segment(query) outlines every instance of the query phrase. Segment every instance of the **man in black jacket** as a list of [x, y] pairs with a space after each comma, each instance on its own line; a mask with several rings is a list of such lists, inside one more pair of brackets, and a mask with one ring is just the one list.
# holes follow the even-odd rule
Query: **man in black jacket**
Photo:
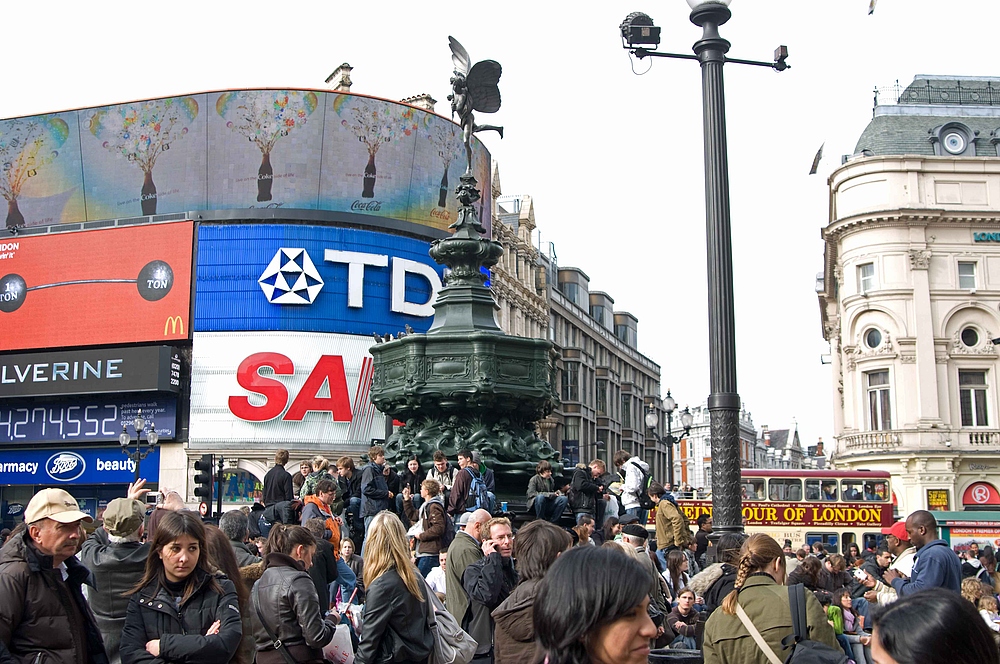
[[391, 509], [393, 493], [389, 490], [384, 472], [385, 456], [383, 447], [375, 445], [369, 449], [369, 455], [370, 463], [363, 468], [361, 476], [361, 516], [364, 520], [364, 526], [366, 534], [371, 521], [380, 511]]
[[270, 505], [283, 501], [290, 501], [294, 499], [292, 477], [285, 468], [289, 458], [289, 452], [284, 449], [278, 449], [274, 456], [275, 465], [265, 475], [263, 482], [263, 496], [262, 501], [264, 505]]
[[570, 506], [574, 513], [574, 520], [578, 520], [581, 514], [587, 514], [593, 517], [603, 517], [605, 504], [603, 497], [605, 487], [598, 482], [603, 472], [602, 464], [595, 460], [590, 463], [589, 468], [581, 463], [577, 465], [573, 472], [571, 483]]
[[[505, 518], [492, 518], [480, 528], [483, 535], [482, 548], [485, 557], [469, 565], [463, 575], [463, 585], [470, 599], [470, 606], [473, 616], [470, 635], [477, 641], [478, 647], [473, 662], [493, 662], [493, 637], [495, 626], [491, 613], [508, 597], [517, 584], [518, 578], [512, 562], [513, 537], [510, 521]], [[477, 616], [485, 617], [477, 621]]]
[[102, 635], [111, 664], [118, 664], [120, 660], [120, 643], [129, 601], [128, 591], [139, 582], [143, 575], [149, 553], [150, 544], [142, 542], [145, 507], [139, 500], [128, 498], [116, 498], [109, 502], [103, 516], [103, 526], [96, 529], [82, 545], [80, 559], [93, 575], [96, 588], [88, 589], [88, 600]]

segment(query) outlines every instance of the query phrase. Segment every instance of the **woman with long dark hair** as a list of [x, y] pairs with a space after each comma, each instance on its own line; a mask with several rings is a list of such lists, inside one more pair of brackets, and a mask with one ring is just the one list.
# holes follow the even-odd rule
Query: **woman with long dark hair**
[[207, 550], [205, 529], [199, 516], [189, 511], [170, 511], [161, 518], [152, 541], [144, 575], [132, 591], [122, 635], [121, 652], [123, 664], [146, 662], [182, 662], [188, 664], [233, 662], [243, 636], [238, 597], [234, 583], [212, 567]]
[[[724, 600], [719, 610], [712, 613], [706, 625], [703, 646], [704, 664], [721, 664], [735, 662], [742, 664], [768, 664], [773, 660], [761, 650], [738, 614], [738, 608], [742, 608], [748, 620], [756, 629], [777, 658], [784, 662], [789, 653], [782, 640], [793, 633], [788, 589], [784, 584], [786, 578], [784, 552], [776, 541], [766, 534], [756, 533], [748, 537], [741, 550], [734, 589]], [[804, 592], [807, 622], [807, 639], [822, 642], [839, 651], [840, 647], [824, 610], [811, 592]]]
[[256, 664], [284, 664], [286, 660], [269, 634], [274, 634], [295, 661], [304, 664], [323, 664], [323, 648], [332, 640], [339, 617], [336, 613], [329, 613], [322, 607], [313, 581], [308, 573], [316, 547], [316, 540], [308, 530], [303, 527], [274, 523], [267, 540], [263, 574], [255, 584], [251, 593], [251, 616], [256, 644]]
[[242, 634], [241, 645], [233, 662], [237, 664], [252, 664], [254, 660], [254, 642], [248, 604], [249, 593], [241, 574], [239, 565], [232, 545], [227, 535], [218, 527], [210, 524], [206, 524], [206, 548], [211, 564], [225, 575], [233, 583], [238, 597], [242, 628]]
[[990, 630], [972, 605], [958, 594], [946, 589], [936, 588], [921, 591], [893, 602], [873, 616], [874, 627], [871, 642], [872, 658], [875, 664], [999, 664], [1000, 655]]
[[678, 599], [680, 590], [689, 586], [690, 580], [688, 573], [689, 563], [683, 552], [678, 549], [674, 549], [667, 556], [667, 569], [661, 574], [667, 583], [670, 601], [675, 603]]
[[420, 573], [411, 561], [404, 527], [396, 515], [388, 511], [382, 511], [373, 517], [366, 535], [363, 577], [367, 595], [363, 614], [361, 639], [356, 655], [356, 664], [372, 664], [386, 662], [402, 664], [425, 664], [434, 647], [434, 637], [427, 624], [429, 607], [427, 600], [428, 589]]
[[539, 584], [533, 611], [534, 630], [541, 655], [550, 664], [645, 664], [648, 660], [651, 639], [656, 637], [657, 629], [647, 612], [651, 574], [649, 567], [611, 547], [576, 547], [557, 558]]
[[606, 519], [603, 526], [603, 542], [610, 542], [615, 540], [622, 530], [622, 525], [621, 525], [618, 517], [611, 516]]
[[816, 556], [807, 556], [792, 572], [788, 577], [788, 585], [803, 584], [807, 590], [814, 591], [826, 591], [826, 585], [823, 580], [823, 563]]

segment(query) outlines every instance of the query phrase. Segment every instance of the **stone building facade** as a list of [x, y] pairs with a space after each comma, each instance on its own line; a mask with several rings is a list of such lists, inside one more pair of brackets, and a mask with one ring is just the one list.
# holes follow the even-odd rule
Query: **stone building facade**
[[892, 474], [894, 498], [902, 514], [917, 509], [976, 509], [1000, 502], [995, 488], [1000, 485], [1000, 413], [997, 341], [1000, 325], [1000, 78], [920, 77], [887, 100], [880, 94], [871, 123], [862, 133], [854, 153], [830, 177], [830, 221], [821, 232], [825, 243], [824, 269], [817, 281], [823, 336], [831, 343], [835, 445], [830, 459], [839, 468], [888, 470]]

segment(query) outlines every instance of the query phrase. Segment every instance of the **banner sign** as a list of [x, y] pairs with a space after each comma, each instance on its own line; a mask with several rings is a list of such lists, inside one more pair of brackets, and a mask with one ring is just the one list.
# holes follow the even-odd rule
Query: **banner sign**
[[400, 333], [408, 326], [424, 333], [432, 323], [434, 299], [442, 284], [442, 268], [429, 257], [429, 242], [400, 236], [349, 228], [275, 224], [201, 226], [198, 232], [197, 291], [195, 306], [195, 332], [277, 330], [355, 334], [371, 337], [372, 333]]
[[133, 422], [139, 410], [147, 423], [152, 422], [161, 440], [171, 440], [175, 437], [176, 417], [176, 398], [172, 396], [160, 398], [130, 398], [112, 396], [104, 399], [99, 398], [61, 400], [56, 402], [18, 401], [5, 400], [0, 405], [0, 445], [12, 444], [16, 445], [76, 442], [117, 442], [124, 426], [134, 435]]
[[[203, 210], [235, 210], [251, 208], [323, 210], [369, 217], [376, 223], [384, 217], [444, 230], [458, 217], [454, 190], [467, 166], [461, 127], [445, 117], [398, 102], [328, 91], [257, 89], [222, 91], [141, 101], [0, 121], [0, 155], [8, 166], [0, 176], [0, 194], [7, 201], [6, 226], [45, 225]], [[492, 204], [490, 155], [478, 138], [473, 138], [473, 169], [483, 195], [479, 214], [489, 234]]]
[[[882, 528], [891, 526], [893, 522], [892, 506], [887, 503], [840, 503], [825, 505], [821, 503], [797, 502], [743, 502], [742, 513], [748, 526], [849, 527]], [[712, 514], [712, 502], [680, 500], [678, 504], [693, 524], [701, 514]]]
[[179, 392], [182, 362], [178, 350], [165, 346], [149, 346], [90, 350], [70, 350], [0, 356], [0, 398], [19, 397], [82, 395], [154, 391]]
[[[12, 236], [0, 243], [0, 351], [146, 342], [188, 338], [193, 222], [180, 222], [37, 236]], [[0, 171], [0, 193], [4, 176]]]
[[946, 529], [949, 545], [958, 553], [965, 553], [973, 542], [977, 543], [981, 551], [987, 544], [995, 549], [1000, 548], [1000, 523], [994, 523], [971, 527], [950, 527]]
[[[0, 451], [0, 485], [31, 485], [56, 486], [66, 484], [126, 484], [134, 481], [135, 463], [117, 446], [113, 448], [63, 448], [39, 450]], [[159, 448], [155, 448], [141, 463], [142, 476], [150, 482], [158, 482], [160, 453]]]
[[195, 333], [191, 394], [190, 444], [192, 448], [236, 441], [248, 447], [272, 446], [328, 449], [351, 445], [369, 445], [372, 438], [384, 438], [385, 418], [370, 401], [373, 360], [367, 349], [375, 343], [371, 337], [313, 333], [212, 333]]

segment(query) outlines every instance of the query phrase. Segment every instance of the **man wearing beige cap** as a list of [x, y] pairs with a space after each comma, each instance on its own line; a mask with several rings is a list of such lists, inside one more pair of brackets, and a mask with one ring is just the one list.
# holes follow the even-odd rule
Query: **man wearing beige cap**
[[83, 545], [80, 556], [82, 561], [95, 577], [95, 588], [88, 588], [87, 596], [103, 638], [110, 662], [116, 664], [120, 662], [119, 647], [130, 597], [122, 595], [142, 579], [149, 550], [149, 544], [141, 542], [145, 512], [144, 503], [132, 498], [117, 498], [109, 502], [103, 516], [103, 526], [96, 529]]
[[62, 664], [107, 664], [108, 660], [96, 622], [81, 590], [83, 584], [93, 585], [91, 573], [75, 557], [83, 533], [81, 521], [93, 522], [93, 518], [80, 510], [77, 501], [63, 489], [44, 489], [34, 496], [25, 509], [24, 517], [27, 527], [24, 533], [8, 543], [0, 552], [0, 640], [16, 658], [23, 662], [50, 662]]

